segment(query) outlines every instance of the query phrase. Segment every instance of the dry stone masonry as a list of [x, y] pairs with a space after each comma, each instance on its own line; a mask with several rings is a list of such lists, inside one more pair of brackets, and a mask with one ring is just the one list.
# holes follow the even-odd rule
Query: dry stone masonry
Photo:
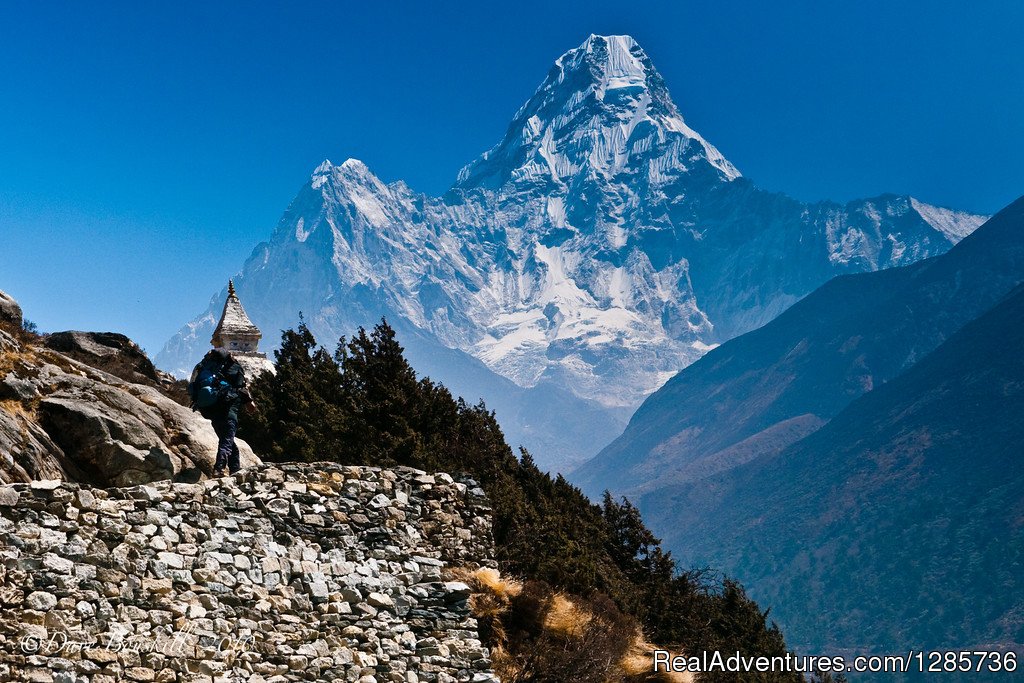
[[497, 683], [469, 607], [469, 587], [449, 577], [448, 568], [494, 566], [489, 513], [483, 491], [471, 481], [404, 468], [392, 470], [320, 463], [305, 465], [262, 465], [234, 476], [191, 484], [168, 482], [102, 490], [53, 480], [0, 487], [0, 681], [88, 682], [303, 681]]

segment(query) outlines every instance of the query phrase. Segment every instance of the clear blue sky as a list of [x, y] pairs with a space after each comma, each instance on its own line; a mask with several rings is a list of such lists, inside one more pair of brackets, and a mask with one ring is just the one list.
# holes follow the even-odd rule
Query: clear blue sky
[[415, 189], [438, 194], [450, 184], [459, 168], [500, 139], [513, 113], [541, 81], [555, 58], [593, 33], [631, 33], [658, 66], [685, 118], [757, 184], [804, 199], [850, 199], [886, 192], [910, 193], [928, 202], [991, 213], [1024, 192], [1024, 1], [790, 2], [591, 0], [584, 2], [321, 2], [11, 2], [0, 5], [0, 287], [15, 295], [42, 329], [108, 329], [129, 333], [152, 353], [182, 324], [199, 312], [260, 241], [267, 238], [291, 198], [321, 159], [361, 158], [384, 180], [404, 179]]

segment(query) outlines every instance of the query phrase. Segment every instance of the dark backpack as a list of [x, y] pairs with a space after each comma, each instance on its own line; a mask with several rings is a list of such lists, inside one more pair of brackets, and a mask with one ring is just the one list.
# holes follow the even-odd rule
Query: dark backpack
[[188, 392], [194, 407], [198, 409], [209, 408], [220, 402], [230, 385], [221, 377], [224, 364], [215, 359], [209, 358], [202, 361], [195, 381], [190, 383], [188, 387]]

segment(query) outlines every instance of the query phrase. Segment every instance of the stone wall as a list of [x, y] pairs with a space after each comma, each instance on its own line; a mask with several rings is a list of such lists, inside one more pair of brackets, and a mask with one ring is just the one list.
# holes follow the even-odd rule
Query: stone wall
[[52, 480], [0, 487], [0, 680], [111, 683], [115, 681], [303, 681], [414, 682], [496, 681], [468, 605], [469, 588], [446, 574], [447, 567], [494, 566], [489, 514], [482, 491], [472, 483], [404, 468], [390, 470], [322, 464], [261, 466], [234, 476], [192, 484], [160, 482], [153, 485], [101, 490]]

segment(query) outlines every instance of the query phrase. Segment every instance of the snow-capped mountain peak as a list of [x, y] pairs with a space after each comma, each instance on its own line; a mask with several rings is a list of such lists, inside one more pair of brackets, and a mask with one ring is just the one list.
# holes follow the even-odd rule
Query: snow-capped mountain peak
[[606, 91], [627, 88], [637, 88], [648, 89], [648, 71], [644, 64], [646, 55], [632, 37], [623, 35], [619, 36], [600, 36], [592, 34], [579, 48], [568, 52], [556, 61], [556, 66], [562, 70], [562, 76], [583, 64], [592, 70], [596, 86], [595, 93], [603, 101]]
[[911, 197], [910, 202], [913, 209], [928, 223], [937, 230], [944, 234], [951, 242], [956, 242], [965, 237], [979, 227], [987, 217], [977, 215], [962, 211], [928, 204]]
[[[506, 396], [544, 397], [553, 415], [538, 415], [535, 404], [510, 398], [503, 424], [524, 443], [560, 453], [563, 462], [592, 454], [626, 414], [669, 377], [721, 341], [758, 327], [834, 275], [901, 265], [943, 252], [984, 219], [891, 195], [840, 205], [828, 202], [807, 204], [755, 188], [709, 143], [686, 124], [649, 56], [628, 36], [593, 36], [558, 58], [539, 87], [516, 114], [500, 142], [462, 170], [451, 192], [440, 198], [419, 194], [400, 182], [384, 183], [359, 160], [322, 161], [283, 215], [269, 243], [258, 246], [235, 282], [264, 331], [292, 326], [301, 310], [320, 339], [331, 340], [385, 317], [400, 327], [415, 356], [435, 368], [435, 378], [456, 385], [470, 399], [495, 400], [494, 385]], [[202, 352], [222, 299], [169, 343], [159, 358], [162, 366], [186, 373]], [[582, 441], [569, 443], [565, 410], [594, 416]]]
[[659, 185], [667, 184], [681, 173], [707, 173], [722, 181], [733, 180], [741, 174], [717, 149], [686, 124], [670, 96], [665, 82], [639, 44], [629, 36], [591, 36], [583, 44], [559, 57], [543, 83], [517, 113], [501, 142], [459, 173], [458, 186], [466, 190], [479, 187], [497, 190], [509, 183], [520, 188], [547, 187], [566, 188], [576, 180], [594, 175], [609, 179], [625, 174]]

